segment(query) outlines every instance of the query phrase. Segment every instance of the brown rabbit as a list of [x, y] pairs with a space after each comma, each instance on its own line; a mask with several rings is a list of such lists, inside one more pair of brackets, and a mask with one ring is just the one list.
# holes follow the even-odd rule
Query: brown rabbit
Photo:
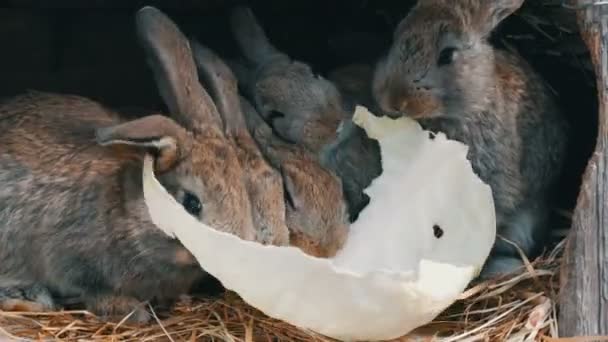
[[[289, 56], [279, 51], [271, 44], [251, 10], [246, 7], [236, 7], [233, 11], [231, 18], [233, 32], [241, 51], [245, 58], [245, 63], [233, 62], [233, 69], [238, 78], [244, 93], [253, 103], [256, 109], [271, 126], [275, 134], [286, 141], [304, 146], [316, 155], [323, 166], [332, 171], [342, 180], [344, 195], [348, 204], [350, 220], [354, 221], [362, 209], [367, 205], [369, 198], [362, 192], [381, 172], [380, 151], [376, 141], [367, 137], [365, 131], [351, 122], [354, 106], [348, 104], [337, 89], [331, 82], [319, 75], [315, 75], [308, 65], [298, 61], [291, 60]], [[343, 125], [350, 128], [343, 130]]]
[[227, 65], [210, 49], [191, 39], [191, 45], [199, 72], [199, 77], [208, 90], [218, 109], [224, 123], [225, 134], [232, 140], [235, 145], [240, 163], [246, 171], [246, 179], [247, 187], [252, 206], [254, 225], [258, 234], [257, 241], [264, 243], [279, 245], [287, 245], [289, 241], [289, 233], [285, 221], [285, 206], [282, 179], [280, 174], [268, 164], [248, 130], [241, 108], [237, 81], [234, 75]]
[[254, 108], [245, 98], [241, 97], [241, 105], [248, 127], [263, 153], [274, 167], [280, 170], [283, 179], [285, 200], [287, 202], [286, 213], [287, 225], [290, 231], [290, 244], [298, 247], [308, 254], [319, 257], [330, 257], [335, 255], [345, 242], [348, 234], [348, 217], [342, 193], [340, 180], [334, 174], [322, 167], [311, 153], [300, 146], [286, 143], [273, 135], [272, 130], [264, 121]]
[[0, 105], [0, 219], [0, 308], [5, 309], [51, 309], [56, 305], [53, 298], [76, 298], [83, 301], [87, 309], [105, 318], [119, 319], [132, 312], [131, 322], [146, 322], [150, 317], [143, 302], [166, 305], [190, 289], [193, 283], [205, 276], [195, 259], [177, 240], [170, 238], [151, 222], [143, 199], [141, 158], [146, 151], [155, 154], [155, 171], [160, 181], [190, 214], [211, 226], [251, 241], [255, 236], [243, 171], [233, 147], [223, 134], [220, 119], [215, 106], [200, 84], [188, 41], [168, 17], [155, 8], [145, 7], [136, 13], [137, 32], [162, 96], [172, 114], [173, 119], [157, 114], [126, 122], [112, 111], [93, 101], [77, 96], [39, 93], [28, 93]]
[[[381, 108], [392, 115], [405, 115], [418, 120], [428, 130], [445, 132], [449, 137], [469, 145], [469, 157], [476, 173], [492, 187], [496, 209], [498, 234], [519, 246], [528, 257], [534, 256], [539, 250], [548, 230], [547, 221], [554, 184], [563, 166], [568, 128], [549, 91], [540, 78], [524, 60], [517, 56], [490, 46], [487, 39], [496, 26], [521, 6], [524, 0], [420, 0], [398, 26], [395, 32], [393, 44], [386, 57], [378, 63], [374, 77], [373, 92]], [[482, 273], [484, 277], [511, 271], [522, 265], [518, 252], [512, 245], [498, 238], [491, 256]]]

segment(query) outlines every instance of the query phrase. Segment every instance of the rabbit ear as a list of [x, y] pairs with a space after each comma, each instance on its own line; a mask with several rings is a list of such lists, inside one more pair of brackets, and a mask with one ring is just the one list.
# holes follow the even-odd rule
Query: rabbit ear
[[221, 122], [214, 104], [199, 82], [196, 67], [188, 40], [173, 21], [161, 11], [151, 6], [147, 6], [136, 12], [136, 29], [139, 41], [147, 57], [147, 61], [153, 72], [160, 94], [174, 117], [187, 128], [191, 130], [201, 132], [210, 128], [221, 129]]
[[274, 135], [271, 127], [267, 124], [259, 113], [255, 109], [251, 103], [244, 98], [240, 97], [241, 106], [247, 128], [256, 142], [263, 154], [274, 167], [277, 168], [281, 165], [281, 161], [285, 158], [286, 150], [281, 148], [284, 144]]
[[227, 59], [226, 63], [236, 78], [238, 83], [238, 87], [240, 92], [247, 97], [254, 98], [254, 86], [255, 82], [254, 75], [254, 71], [247, 67], [244, 61], [237, 60], [233, 60]]
[[152, 115], [110, 127], [98, 128], [95, 133], [96, 135], [96, 141], [100, 146], [123, 145], [127, 145], [136, 147], [152, 149], [157, 152], [156, 167], [161, 172], [168, 169], [173, 166], [183, 153], [189, 149], [185, 146], [188, 140], [186, 131], [172, 120], [161, 115]]
[[225, 131], [229, 134], [234, 134], [248, 130], [242, 113], [238, 91], [238, 85], [236, 77], [229, 68], [213, 51], [194, 40], [191, 40], [191, 45], [195, 60], [201, 80], [206, 86], [210, 93], [224, 122]]
[[523, 4], [525, 0], [480, 0], [482, 5], [480, 7], [483, 14], [479, 18], [481, 31], [484, 36], [490, 34], [502, 21], [520, 8]]
[[249, 7], [237, 6], [232, 11], [230, 19], [233, 33], [241, 51], [250, 62], [259, 66], [272, 58], [287, 58], [287, 56], [275, 48], [269, 41], [263, 29]]

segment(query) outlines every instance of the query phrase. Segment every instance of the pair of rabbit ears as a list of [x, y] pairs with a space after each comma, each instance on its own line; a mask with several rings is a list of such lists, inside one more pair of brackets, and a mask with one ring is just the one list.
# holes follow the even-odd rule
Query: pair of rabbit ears
[[[153, 115], [121, 124], [116, 126], [99, 129], [96, 137], [99, 144], [104, 145], [122, 144], [155, 149], [157, 153], [157, 165], [161, 170], [168, 168], [188, 151], [190, 142], [189, 134], [209, 136], [223, 136], [222, 130], [226, 124], [244, 126], [241, 114], [236, 80], [228, 68], [212, 51], [195, 41], [190, 41], [169, 17], [154, 7], [147, 6], [136, 12], [136, 31], [139, 42], [145, 53], [147, 62], [152, 71], [160, 94], [171, 114], [171, 118], [158, 115]], [[204, 89], [201, 81], [206, 84], [211, 95]], [[225, 116], [223, 125], [220, 113]]]
[[203, 133], [208, 130], [224, 129], [225, 133], [232, 134], [242, 129], [245, 125], [240, 105], [237, 79], [228, 66], [210, 49], [193, 39], [188, 39], [171, 19], [154, 7], [143, 7], [136, 15], [137, 30], [140, 42], [146, 53], [148, 62], [152, 69], [161, 94], [173, 116], [189, 130], [199, 133]]
[[[448, 8], [450, 12], [457, 15], [466, 32], [471, 32], [476, 38], [485, 38], [505, 19], [519, 9], [523, 4], [525, 0], [419, 0], [415, 8], [424, 8], [422, 12], [431, 11], [435, 8], [444, 10]], [[404, 31], [406, 20], [403, 20], [398, 26], [394, 33], [398, 36]]]
[[[476, 31], [480, 32], [483, 37], [488, 36], [501, 22], [520, 8], [523, 4], [525, 0], [477, 0], [472, 3], [479, 1], [478, 8], [472, 10], [473, 11], [470, 25], [474, 27]], [[465, 7], [467, 2], [468, 1], [464, 1]]]

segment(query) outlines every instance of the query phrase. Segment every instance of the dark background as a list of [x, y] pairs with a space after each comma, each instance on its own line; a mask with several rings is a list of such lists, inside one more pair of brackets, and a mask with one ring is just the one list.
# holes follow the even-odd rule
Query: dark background
[[[77, 94], [93, 98], [109, 106], [164, 109], [135, 37], [133, 14], [144, 5], [155, 5], [168, 14], [186, 34], [192, 35], [222, 55], [230, 56], [236, 53], [228, 24], [227, 15], [231, 5], [244, 2], [233, 0], [168, 0], [146, 1], [109, 0], [0, 0], [0, 97], [11, 96], [28, 89]], [[572, 125], [575, 134], [570, 146], [571, 153], [567, 172], [563, 181], [561, 201], [564, 209], [571, 209], [576, 198], [582, 172], [595, 143], [597, 122], [597, 103], [594, 78], [588, 55], [577, 33], [574, 14], [549, 0], [535, 1], [528, 0], [521, 11], [505, 21], [492, 37], [492, 41], [500, 48], [514, 49], [525, 57], [542, 75], [556, 93]], [[401, 0], [261, 0], [249, 2], [273, 43], [296, 59], [307, 62], [320, 72], [325, 73], [336, 67], [355, 62], [373, 63], [389, 45], [394, 27], [415, 1]]]

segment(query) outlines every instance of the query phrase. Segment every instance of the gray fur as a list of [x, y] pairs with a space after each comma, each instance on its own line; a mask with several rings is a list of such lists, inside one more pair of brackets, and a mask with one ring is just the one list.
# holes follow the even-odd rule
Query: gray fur
[[196, 217], [215, 228], [252, 241], [255, 235], [242, 169], [233, 148], [223, 135], [217, 110], [199, 83], [187, 41], [171, 20], [155, 8], [147, 7], [136, 13], [143, 45], [155, 47], [147, 50], [162, 95], [173, 115], [182, 125], [165, 116], [151, 115], [132, 121], [125, 121], [112, 111], [91, 100], [77, 96], [31, 92], [14, 98], [0, 105], [0, 221], [0, 306], [15, 303], [30, 309], [50, 309], [55, 305], [49, 295], [83, 301], [87, 309], [105, 318], [120, 320], [132, 311], [131, 322], [144, 322], [150, 319], [144, 302], [161, 305], [170, 304], [205, 275], [193, 256], [178, 241], [167, 236], [151, 222], [142, 194], [142, 157], [146, 150], [155, 154], [155, 171], [159, 180], [179, 202], [188, 191], [198, 197], [203, 207]]
[[[551, 199], [556, 181], [563, 167], [568, 131], [565, 121], [549, 91], [540, 78], [525, 61], [518, 56], [492, 48], [486, 39], [497, 24], [519, 7], [524, 0], [485, 1], [481, 0], [421, 0], [396, 29], [393, 44], [387, 56], [378, 63], [373, 84], [374, 96], [382, 109], [393, 116], [406, 115], [416, 119], [428, 130], [444, 132], [449, 138], [461, 141], [469, 146], [469, 158], [476, 173], [492, 187], [497, 212], [498, 234], [518, 245], [528, 257], [535, 255], [542, 246], [548, 230], [547, 224]], [[490, 260], [483, 275], [513, 271], [512, 258], [520, 258], [517, 250], [511, 245], [499, 239], [495, 245], [491, 259], [504, 258], [509, 262]], [[457, 48], [452, 62], [439, 66], [440, 51], [449, 47]]]
[[307, 64], [293, 60], [271, 44], [250, 8], [238, 7], [233, 11], [231, 22], [234, 35], [245, 58], [245, 64], [232, 63], [232, 67], [244, 91], [257, 110], [272, 127], [275, 134], [288, 142], [301, 145], [318, 156], [323, 166], [335, 172], [342, 180], [344, 194], [348, 204], [351, 220], [355, 220], [359, 212], [367, 203], [368, 199], [362, 192], [381, 172], [380, 154], [377, 142], [367, 137], [364, 130], [356, 128], [344, 131], [343, 136], [339, 137], [337, 132], [340, 125], [350, 122], [354, 108], [348, 101], [344, 99], [334, 84], [320, 75], [316, 75]]

